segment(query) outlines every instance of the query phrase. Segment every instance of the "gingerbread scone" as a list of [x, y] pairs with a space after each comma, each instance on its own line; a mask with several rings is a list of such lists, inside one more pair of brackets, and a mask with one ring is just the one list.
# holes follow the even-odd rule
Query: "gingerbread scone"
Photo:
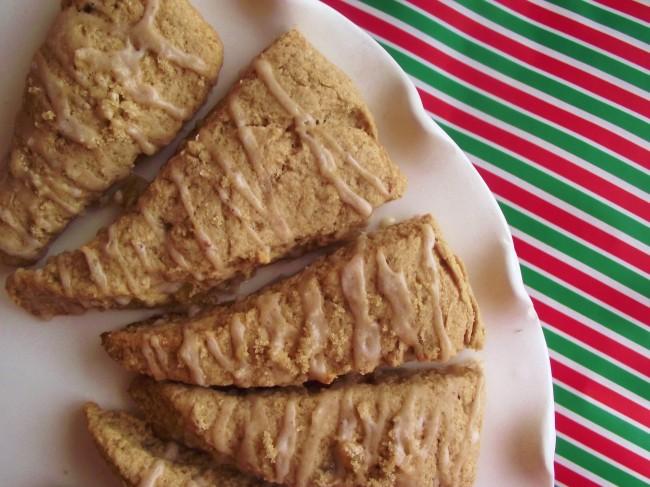
[[30, 263], [40, 258], [50, 243], [74, 217], [80, 214], [113, 184], [129, 175], [137, 157], [142, 154], [152, 154], [171, 141], [202, 104], [215, 82], [223, 60], [223, 49], [219, 37], [187, 0], [136, 0], [116, 2], [107, 0], [65, 0], [45, 42], [35, 55], [27, 80], [22, 106], [17, 116], [10, 154], [0, 179], [0, 260], [12, 265]]
[[342, 383], [323, 389], [287, 388], [243, 391], [222, 391], [176, 383], [158, 382], [142, 377], [135, 381], [130, 392], [146, 416], [163, 434], [210, 453], [219, 462], [228, 463], [259, 477], [287, 486], [354, 487], [420, 486], [463, 487], [473, 485], [478, 454], [484, 397], [482, 369], [475, 364], [441, 371], [420, 371], [408, 374], [386, 374], [369, 383]]
[[427, 215], [408, 220], [360, 237], [294, 275], [239, 301], [207, 308], [193, 316], [173, 315], [152, 318], [102, 335], [103, 346], [112, 357], [128, 369], [154, 377], [202, 385], [236, 385], [240, 387], [257, 387], [299, 384], [312, 380], [328, 383], [338, 376], [351, 372], [367, 373], [382, 365], [398, 366], [409, 360], [447, 360], [461, 350], [482, 347], [484, 329], [463, 265], [449, 249], [431, 216]]
[[367, 221], [372, 209], [403, 194], [406, 180], [380, 144], [372, 117], [351, 81], [311, 46], [295, 29], [279, 38], [253, 62], [250, 69], [206, 119], [196, 133], [165, 166], [139, 199], [135, 209], [126, 213], [80, 249], [53, 257], [41, 270], [17, 270], [7, 281], [8, 292], [19, 305], [36, 315], [47, 316], [79, 312], [91, 308], [101, 309], [186, 303], [200, 299], [203, 293], [239, 276], [248, 276], [255, 268], [303, 249], [326, 244], [344, 237]]
[[95, 404], [89, 403], [84, 408], [88, 429], [101, 454], [127, 487], [155, 486], [161, 487], [271, 487], [267, 483], [236, 471], [230, 467], [219, 465], [206, 453], [191, 449], [172, 441], [164, 441], [155, 436], [151, 428], [144, 421], [124, 412], [103, 410]]

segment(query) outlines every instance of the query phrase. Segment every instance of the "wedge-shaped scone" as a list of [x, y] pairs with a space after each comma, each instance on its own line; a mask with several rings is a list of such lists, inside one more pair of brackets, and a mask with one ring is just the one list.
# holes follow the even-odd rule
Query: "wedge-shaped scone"
[[372, 117], [350, 80], [311, 46], [297, 31], [291, 31], [277, 40], [254, 61], [251, 68], [208, 117], [194, 137], [171, 159], [139, 199], [136, 209], [125, 214], [79, 250], [55, 256], [40, 270], [19, 270], [8, 280], [8, 291], [15, 301], [34, 314], [47, 315], [76, 312], [88, 308], [107, 308], [131, 306], [154, 306], [193, 300], [203, 292], [237, 276], [250, 274], [255, 267], [285, 256], [299, 248], [325, 244], [342, 237], [365, 222], [374, 207], [402, 195], [406, 181], [379, 143]]
[[446, 360], [465, 348], [481, 348], [484, 331], [463, 265], [449, 250], [432, 218], [428, 215], [408, 220], [360, 237], [328, 256], [323, 257], [302, 271], [240, 301], [205, 309], [195, 316], [175, 315], [157, 317], [102, 335], [103, 345], [111, 356], [130, 370], [156, 377], [202, 385], [232, 385], [251, 387], [299, 384], [312, 380], [328, 383], [338, 376], [351, 372], [368, 373], [380, 365], [398, 366], [408, 360]]
[[172, 140], [183, 124], [199, 108], [216, 80], [223, 58], [222, 45], [217, 35], [187, 0], [140, 0], [115, 2], [111, 0], [63, 0], [61, 9], [43, 45], [35, 55], [27, 80], [23, 103], [17, 118], [11, 149], [0, 183], [0, 260], [13, 265], [35, 261], [68, 223], [113, 184], [129, 175], [138, 154], [151, 154]]
[[173, 487], [262, 487], [271, 485], [250, 476], [240, 473], [229, 467], [217, 464], [210, 455], [196, 450], [192, 450], [175, 442], [166, 442], [155, 436], [150, 426], [140, 419], [123, 412], [102, 410], [97, 404], [89, 403], [84, 408], [88, 428], [101, 454], [126, 486]]
[[385, 374], [373, 383], [341, 383], [326, 389], [291, 388], [248, 391], [223, 391], [140, 378], [131, 387], [131, 394], [150, 421], [165, 435], [211, 453], [218, 462], [228, 463], [269, 481], [291, 486], [407, 486], [411, 487], [435, 485], [453, 487], [470, 486], [473, 482], [478, 451], [483, 405], [483, 371], [475, 364], [443, 372], [421, 371], [409, 375]]

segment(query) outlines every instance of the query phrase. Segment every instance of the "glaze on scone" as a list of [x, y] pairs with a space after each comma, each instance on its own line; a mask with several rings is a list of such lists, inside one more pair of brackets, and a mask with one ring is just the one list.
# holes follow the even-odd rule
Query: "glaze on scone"
[[111, 357], [130, 370], [149, 375], [159, 380], [165, 379], [201, 385], [236, 385], [240, 387], [265, 387], [303, 383], [312, 380], [328, 383], [337, 377], [351, 372], [367, 373], [382, 365], [398, 366], [409, 360], [447, 360], [466, 348], [482, 348], [484, 328], [462, 263], [448, 248], [432, 218], [427, 215], [395, 224], [359, 238], [309, 266], [297, 274], [236, 302], [204, 308], [195, 315], [172, 315], [155, 317], [102, 335], [102, 344]]
[[241, 470], [273, 482], [295, 487], [317, 486], [322, 487], [394, 487], [468, 487], [473, 484], [477, 462], [484, 398], [482, 369], [474, 364], [441, 371], [421, 371], [409, 374], [384, 374], [371, 383], [342, 382], [326, 389], [282, 388], [246, 392], [218, 390], [139, 378], [130, 389], [131, 394], [148, 419], [165, 435], [211, 453], [217, 461], [230, 463]]
[[215, 82], [223, 60], [222, 45], [217, 35], [187, 0], [126, 0], [118, 2], [106, 0], [67, 0], [62, 3], [62, 8], [48, 34], [45, 42], [35, 55], [27, 79], [23, 102], [17, 118], [10, 152], [0, 180], [0, 260], [10, 264], [25, 264], [37, 260], [51, 242], [73, 218], [81, 213], [114, 183], [128, 176], [137, 157], [142, 154], [152, 154], [170, 142], [201, 105]]
[[191, 449], [172, 441], [164, 441], [155, 436], [151, 428], [143, 421], [124, 412], [102, 410], [97, 404], [89, 403], [84, 408], [88, 429], [98, 449], [106, 461], [127, 487], [270, 487], [270, 484], [238, 472], [231, 468], [219, 465], [208, 454]]
[[18, 270], [8, 279], [7, 288], [11, 298], [30, 312], [44, 316], [79, 312], [89, 308], [112, 308], [186, 303], [200, 298], [203, 293], [239, 276], [247, 276], [257, 267], [284, 257], [302, 248], [323, 245], [339, 239], [364, 224], [373, 208], [404, 194], [405, 179], [378, 142], [376, 129], [369, 111], [350, 80], [322, 56], [295, 30], [280, 37], [252, 63], [251, 68], [211, 113], [193, 137], [173, 157], [139, 199], [135, 209], [124, 214], [79, 250], [64, 253], [49, 260], [42, 270]]

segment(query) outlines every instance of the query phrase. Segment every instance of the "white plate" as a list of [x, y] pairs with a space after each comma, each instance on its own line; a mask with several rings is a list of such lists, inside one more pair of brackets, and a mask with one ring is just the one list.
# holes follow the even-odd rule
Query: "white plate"
[[[409, 178], [407, 196], [380, 209], [373, 221], [389, 215], [399, 219], [429, 211], [437, 217], [451, 246], [464, 260], [487, 327], [486, 349], [482, 353], [486, 369], [488, 394], [477, 486], [552, 486], [552, 462], [554, 446], [553, 406], [548, 354], [539, 323], [523, 285], [509, 230], [493, 196], [458, 146], [425, 114], [416, 91], [398, 65], [366, 34], [337, 13], [317, 1], [279, 0], [262, 2], [255, 0], [239, 1], [194, 0], [195, 5], [216, 28], [225, 44], [225, 62], [219, 83], [201, 115], [228, 89], [251, 58], [281, 33], [296, 25], [323, 53], [356, 81], [376, 118], [383, 144]], [[79, 406], [88, 399], [109, 407], [126, 407], [125, 388], [129, 378], [101, 349], [98, 334], [150, 314], [145, 311], [95, 313], [40, 322], [10, 304], [5, 293], [0, 293], [0, 433], [0, 485], [19, 487], [72, 486], [114, 486], [119, 485], [94, 450], [83, 425]], [[0, 4], [0, 56], [4, 73], [0, 87], [0, 147], [7, 149], [31, 55], [40, 44], [60, 2], [36, 0], [3, 0]], [[91, 213], [73, 224], [51, 249], [53, 253], [80, 245], [112, 217], [111, 209]], [[251, 290], [279, 273], [297, 269], [301, 261], [265, 269], [247, 288]], [[170, 147], [137, 169], [149, 178], [174, 149]], [[3, 281], [9, 270], [4, 268], [1, 277]]]

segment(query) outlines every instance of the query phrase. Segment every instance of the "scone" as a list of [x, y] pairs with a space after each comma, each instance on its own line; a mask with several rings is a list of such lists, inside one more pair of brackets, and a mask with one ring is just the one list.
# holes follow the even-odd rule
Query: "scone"
[[408, 220], [360, 237], [289, 278], [280, 281], [240, 301], [207, 308], [192, 316], [178, 314], [152, 318], [102, 335], [103, 345], [110, 355], [128, 369], [152, 376], [158, 380], [166, 379], [201, 385], [236, 385], [240, 387], [254, 387], [299, 384], [312, 380], [328, 383], [338, 376], [351, 372], [368, 373], [380, 365], [398, 366], [409, 360], [447, 360], [464, 348], [481, 348], [484, 331], [463, 265], [447, 246], [430, 215]]
[[408, 374], [386, 373], [371, 383], [345, 382], [321, 389], [291, 388], [249, 391], [225, 391], [138, 378], [129, 391], [146, 416], [164, 435], [211, 453], [216, 461], [228, 463], [269, 481], [289, 486], [350, 487], [419, 486], [463, 487], [472, 485], [475, 475], [484, 400], [482, 370], [474, 364], [445, 371], [420, 371]]
[[270, 487], [270, 484], [238, 472], [231, 468], [216, 464], [210, 455], [183, 446], [175, 442], [166, 442], [155, 436], [151, 428], [143, 421], [123, 412], [102, 410], [97, 404], [89, 403], [84, 408], [88, 428], [101, 454], [127, 487], [133, 487], [258, 487]]
[[252, 62], [252, 66], [142, 194], [133, 210], [126, 213], [80, 249], [52, 257], [41, 270], [17, 270], [7, 281], [7, 289], [14, 301], [34, 314], [44, 316], [82, 312], [86, 309], [156, 306], [197, 301], [205, 291], [218, 287], [239, 276], [247, 276], [257, 267], [291, 254], [297, 250], [338, 240], [365, 222], [373, 208], [402, 195], [406, 181], [378, 141], [376, 129], [370, 113], [350, 80], [311, 46], [296, 30], [284, 34]]
[[116, 2], [111, 0], [63, 0], [61, 9], [42, 46], [35, 55], [27, 80], [22, 106], [17, 116], [10, 153], [0, 175], [0, 260], [10, 264], [32, 263], [41, 256], [49, 244], [73, 218], [81, 213], [113, 184], [129, 175], [137, 157], [142, 154], [152, 154], [170, 142], [201, 105], [215, 82], [223, 60], [223, 48], [218, 36], [187, 0], [128, 0]]

